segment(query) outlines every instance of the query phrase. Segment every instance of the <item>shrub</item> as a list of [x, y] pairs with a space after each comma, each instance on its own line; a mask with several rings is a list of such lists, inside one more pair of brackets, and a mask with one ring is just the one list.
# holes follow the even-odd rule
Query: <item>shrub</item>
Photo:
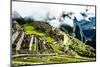
[[88, 57], [95, 57], [96, 55], [95, 54], [95, 50], [88, 48], [87, 49], [88, 46], [83, 43], [77, 42], [74, 40], [72, 40], [72, 44], [68, 46], [70, 47], [68, 48], [70, 48], [76, 52], [81, 56]]

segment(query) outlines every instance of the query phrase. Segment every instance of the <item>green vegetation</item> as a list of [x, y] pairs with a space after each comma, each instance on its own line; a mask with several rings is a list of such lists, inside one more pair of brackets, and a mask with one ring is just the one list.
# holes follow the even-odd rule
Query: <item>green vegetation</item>
[[81, 56], [90, 57], [96, 57], [95, 52], [95, 50], [91, 49], [90, 50], [90, 46], [86, 45], [80, 41], [74, 38], [70, 39], [72, 40], [72, 44], [68, 46], [70, 47], [70, 48]]
[[62, 47], [58, 44], [54, 44], [56, 45], [51, 45], [53, 49], [54, 52], [58, 54], [64, 54], [64, 52], [60, 50], [61, 48]]
[[86, 59], [79, 58], [71, 57], [50, 57], [49, 60], [50, 61], [58, 63], [71, 62], [78, 62], [85, 61], [89, 61]]
[[30, 24], [25, 24], [23, 27], [26, 34], [28, 35], [29, 33], [29, 35], [33, 34], [41, 36], [45, 36], [45, 34], [41, 32], [39, 32], [39, 31], [35, 29], [35, 27]]
[[44, 38], [47, 42], [51, 42], [55, 41], [54, 38], [53, 38], [49, 36], [48, 36], [44, 33], [39, 30], [35, 29], [37, 28], [31, 25], [33, 24], [24, 24], [23, 27], [26, 34], [29, 35], [33, 34], [38, 35], [44, 37]]
[[36, 51], [36, 45], [34, 44], [32, 44], [32, 52]]
[[54, 39], [48, 36], [46, 36], [43, 38], [49, 42], [51, 42], [56, 41]]
[[[78, 55], [88, 57], [95, 57], [96, 55], [95, 54], [95, 50], [92, 50], [86, 45], [77, 39], [71, 36], [70, 37], [67, 33], [67, 36], [69, 36], [71, 44], [70, 42], [70, 45], [66, 46], [62, 48], [61, 46], [57, 44], [51, 45], [51, 47], [52, 47], [54, 52], [58, 54], [65, 54], [65, 52], [68, 56], [68, 53], [73, 54], [76, 52]], [[42, 26], [40, 25], [39, 27], [39, 23], [35, 23], [37, 24], [24, 24], [23, 27], [24, 30], [27, 35], [36, 34], [34, 35], [42, 36], [46, 41], [51, 43], [55, 41], [55, 39], [48, 35], [45, 35], [47, 34], [43, 31], [41, 30], [45, 30], [44, 26]], [[36, 45], [32, 45], [32, 51], [36, 50], [35, 49], [34, 46]], [[69, 49], [67, 50], [65, 50], [65, 47], [69, 47]], [[48, 29], [50, 28], [48, 27], [47, 27]]]
[[64, 57], [60, 56], [48, 56], [46, 57], [29, 57], [17, 58], [13, 59], [12, 63], [14, 64], [12, 65], [25, 65], [30, 64], [28, 65], [35, 64], [40, 64], [53, 63], [65, 63], [68, 62], [66, 63], [75, 62], [79, 62], [90, 61], [94, 61], [96, 59], [90, 58], [78, 58], [74, 57], [62, 56]]
[[[25, 35], [30, 35], [29, 38], [32, 35], [36, 36], [33, 39], [35, 38], [37, 40], [33, 40], [37, 42], [33, 43], [31, 49], [32, 47], [32, 53], [30, 51], [30, 54], [32, 54], [32, 56], [31, 58], [29, 55], [26, 57], [19, 57], [13, 58], [12, 62], [14, 66], [15, 65], [25, 65], [30, 64], [28, 65], [35, 64], [39, 64], [54, 63], [58, 63], [75, 62], [90, 61], [94, 61], [96, 56], [96, 51], [90, 48], [92, 47], [88, 46], [74, 37], [69, 35], [68, 33], [65, 33], [61, 35], [60, 36], [59, 29], [57, 33], [56, 31], [58, 30], [52, 30], [52, 26], [51, 26], [46, 23], [36, 22], [32, 22], [34, 23], [30, 23], [22, 24], [20, 27], [19, 25], [15, 25], [17, 29], [18, 28], [22, 27], [24, 32], [25, 32]], [[62, 36], [62, 35], [64, 36], [64, 41]], [[36, 56], [33, 56], [33, 53], [35, 55], [36, 53]], [[61, 39], [62, 37], [62, 41]], [[45, 44], [44, 42], [45, 40]], [[67, 40], [69, 41], [66, 41]], [[41, 55], [38, 55], [39, 54]]]
[[40, 58], [32, 57], [24, 58], [26, 57], [22, 58], [17, 58], [13, 59], [13, 61], [17, 61], [24, 62], [37, 62], [35, 63], [39, 62], [37, 63], [44, 62], [45, 62], [45, 60]]

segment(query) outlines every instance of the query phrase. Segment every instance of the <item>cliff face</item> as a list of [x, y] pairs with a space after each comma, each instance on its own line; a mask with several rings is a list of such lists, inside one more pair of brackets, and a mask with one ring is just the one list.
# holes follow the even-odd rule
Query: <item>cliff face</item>
[[[68, 31], [69, 34], [76, 37], [76, 38], [89, 45], [93, 47], [94, 48], [96, 48], [96, 40], [95, 42], [96, 38], [96, 35], [95, 37], [96, 32], [96, 28], [95, 27], [96, 23], [96, 19], [95, 16], [89, 16], [88, 18], [88, 15], [85, 13], [83, 13], [87, 15], [87, 16], [84, 17], [85, 18], [78, 19], [77, 16], [68, 14], [63, 14], [64, 16], [62, 22], [65, 22], [62, 24], [61, 25], [60, 27], [62, 31], [62, 27], [67, 31]], [[82, 13], [82, 17], [84, 16]], [[80, 14], [81, 16], [81, 13]]]

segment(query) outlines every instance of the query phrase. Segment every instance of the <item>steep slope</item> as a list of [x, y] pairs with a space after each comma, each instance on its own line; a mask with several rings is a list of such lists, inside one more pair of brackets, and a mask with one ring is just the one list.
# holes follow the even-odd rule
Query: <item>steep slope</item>
[[13, 44], [12, 45], [12, 55], [13, 53], [12, 57], [13, 61], [12, 62], [13, 66], [28, 65], [38, 64], [55, 63], [64, 63], [77, 62], [94, 61], [95, 61], [96, 54], [95, 49], [94, 49], [91, 47], [85, 44], [76, 38], [72, 36], [69, 35], [67, 30], [63, 28], [63, 31], [59, 30], [61, 29], [55, 28], [53, 27], [46, 22], [35, 21], [32, 23], [26, 23], [22, 25], [20, 25], [16, 22], [14, 27], [17, 28], [13, 34], [15, 34], [17, 32], [19, 33], [18, 38], [17, 36]]
[[[21, 25], [23, 28], [23, 30], [25, 34], [24, 38], [25, 36], [26, 38], [24, 40], [28, 41], [26, 45], [28, 44], [29, 41], [30, 43], [30, 39], [28, 39], [32, 36], [34, 36], [33, 40], [34, 42], [32, 48], [32, 50], [38, 50], [39, 53], [48, 53], [46, 54], [50, 53], [54, 53], [60, 55], [64, 54], [62, 55], [76, 56], [80, 56], [91, 57], [95, 57], [95, 50], [91, 47], [83, 43], [79, 40], [74, 37], [69, 35], [67, 30], [65, 28], [61, 28], [64, 30], [62, 32], [60, 29], [56, 28], [53, 27], [46, 22], [35, 21], [35, 22], [27, 24]], [[28, 48], [30, 47], [26, 47], [26, 49]], [[47, 52], [44, 51], [46, 50]], [[27, 36], [29, 37], [26, 37]], [[26, 40], [27, 39], [29, 40]], [[39, 46], [36, 46], [37, 45]], [[35, 48], [36, 47], [38, 48]], [[34, 54], [34, 51], [33, 52]]]
[[77, 14], [75, 13], [65, 13], [67, 12], [63, 13], [61, 18], [63, 18], [62, 21], [63, 22], [65, 23], [61, 24], [60, 28], [63, 27], [69, 32], [67, 33], [72, 33], [70, 34], [77, 37], [75, 38], [77, 38], [87, 44], [93, 47], [94, 48], [96, 48], [96, 40], [95, 42], [96, 38], [96, 35], [95, 37], [96, 31], [96, 18], [94, 14], [86, 12], [81, 12]]

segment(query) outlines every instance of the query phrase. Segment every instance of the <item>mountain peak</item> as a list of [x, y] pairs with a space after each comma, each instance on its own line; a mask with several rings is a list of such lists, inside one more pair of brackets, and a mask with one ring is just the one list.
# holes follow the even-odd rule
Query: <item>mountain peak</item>
[[12, 18], [14, 19], [18, 18], [22, 18], [22, 17], [17, 11], [13, 11], [12, 14]]

